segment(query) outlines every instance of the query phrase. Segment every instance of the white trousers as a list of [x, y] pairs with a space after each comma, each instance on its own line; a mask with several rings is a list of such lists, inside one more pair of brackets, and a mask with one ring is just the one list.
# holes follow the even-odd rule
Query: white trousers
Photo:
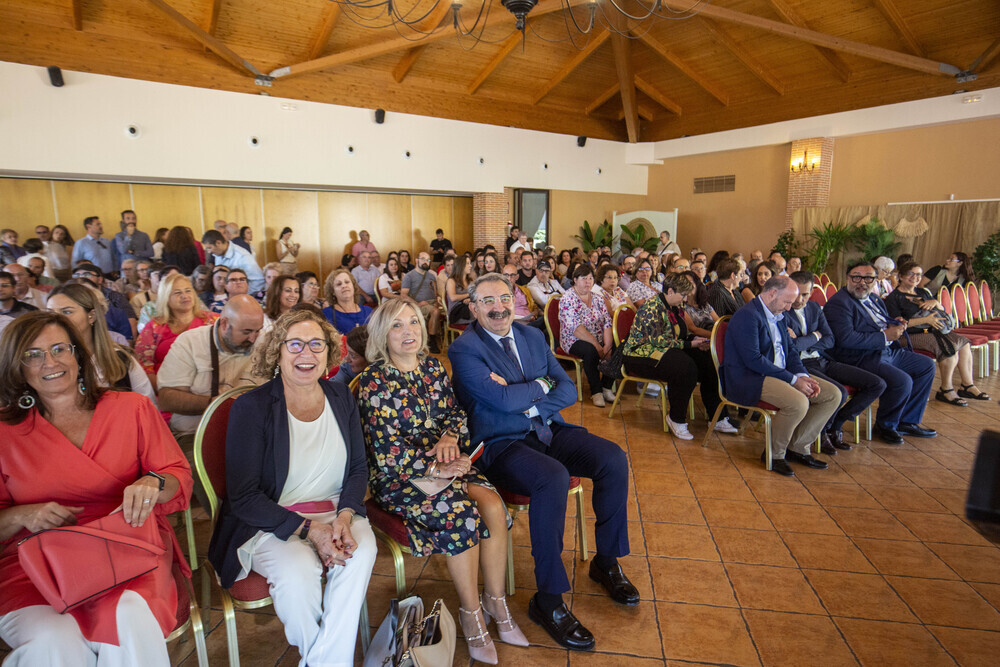
[[162, 630], [144, 599], [135, 591], [127, 591], [122, 594], [116, 609], [116, 617], [120, 646], [88, 641], [83, 635], [75, 619], [69, 614], [59, 614], [49, 605], [35, 605], [16, 610], [0, 617], [0, 637], [13, 649], [4, 662], [4, 667], [37, 667], [43, 665], [57, 667], [154, 667], [158, 666], [169, 667], [170, 662]]
[[333, 566], [326, 571], [327, 582], [324, 592], [321, 579], [324, 568], [312, 546], [295, 535], [285, 541], [272, 537], [259, 543], [252, 554], [252, 569], [267, 579], [276, 614], [284, 626], [287, 641], [298, 648], [301, 656], [300, 667], [348, 667], [353, 665], [360, 613], [377, 553], [376, 539], [367, 519], [358, 517], [351, 523], [351, 532], [358, 546], [345, 566]]

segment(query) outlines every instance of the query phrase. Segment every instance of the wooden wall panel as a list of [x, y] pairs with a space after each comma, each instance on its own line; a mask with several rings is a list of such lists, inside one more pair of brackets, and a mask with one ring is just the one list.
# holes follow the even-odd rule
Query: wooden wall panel
[[[318, 192], [319, 237], [320, 241], [320, 260], [325, 275], [341, 264], [342, 255], [351, 252], [351, 246], [358, 240], [357, 232], [367, 224], [367, 195], [362, 193]], [[320, 279], [326, 279], [324, 274]]]
[[292, 228], [293, 232], [292, 240], [301, 246], [298, 261], [299, 270], [311, 270], [319, 274], [320, 268], [319, 243], [320, 243], [317, 193], [313, 191], [275, 190], [263, 190], [263, 216], [268, 248], [268, 261], [275, 261], [277, 256], [276, 244], [282, 229], [286, 226]]
[[204, 229], [203, 216], [199, 199], [199, 188], [194, 186], [134, 184], [132, 188], [133, 207], [137, 216], [139, 229], [154, 237], [157, 228], [164, 227], [169, 229], [177, 225], [190, 226], [196, 241], [200, 241]]
[[34, 236], [34, 228], [38, 225], [54, 226], [56, 222], [51, 186], [51, 182], [46, 180], [38, 180], [4, 178], [0, 180], [0, 227], [14, 229], [19, 234], [19, 243]]
[[[261, 205], [261, 193], [260, 189], [242, 188], [225, 188], [201, 187], [202, 212], [206, 230], [214, 228], [214, 221], [218, 219], [234, 222], [241, 226], [248, 225], [254, 229], [254, 245], [258, 263], [262, 266], [274, 257], [274, 248], [266, 248]], [[200, 236], [196, 240], [200, 241]]]
[[454, 234], [453, 229], [453, 198], [438, 196], [411, 196], [412, 219], [411, 242], [411, 253], [414, 257], [417, 252], [424, 250], [429, 251], [430, 243], [435, 237], [435, 230], [441, 227], [446, 238], [452, 239]]
[[120, 211], [131, 208], [130, 185], [122, 183], [109, 183], [74, 181], [55, 181], [55, 186], [58, 221], [69, 229], [74, 239], [78, 239], [85, 235], [83, 224], [84, 218], [95, 215], [100, 217], [104, 227], [104, 237], [111, 238], [120, 231]]
[[473, 229], [473, 199], [469, 197], [453, 197], [453, 234], [451, 238], [453, 245], [457, 252], [461, 253], [474, 250]]
[[413, 252], [410, 246], [412, 235], [412, 222], [411, 199], [410, 195], [378, 194], [368, 194], [368, 215], [367, 226], [362, 228], [369, 230], [372, 243], [376, 246], [383, 261], [390, 250], [409, 249], [412, 261]]

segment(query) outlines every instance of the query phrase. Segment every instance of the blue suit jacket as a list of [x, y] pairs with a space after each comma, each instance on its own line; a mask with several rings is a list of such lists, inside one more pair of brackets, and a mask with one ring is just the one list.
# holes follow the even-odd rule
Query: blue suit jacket
[[786, 359], [785, 369], [774, 365], [774, 352], [771, 332], [761, 302], [756, 297], [733, 315], [726, 331], [722, 372], [724, 395], [731, 400], [744, 405], [753, 405], [760, 401], [764, 377], [772, 377], [791, 383], [796, 375], [807, 373], [781, 320], [777, 323]]
[[[834, 347], [830, 351], [830, 355], [834, 360], [868, 369], [873, 368], [880, 363], [883, 353], [888, 349], [898, 349], [902, 346], [895, 340], [889, 348], [885, 344], [885, 335], [862, 304], [850, 294], [846, 287], [841, 289], [827, 301], [824, 312], [835, 339]], [[892, 320], [880, 297], [873, 294], [870, 298], [880, 305], [886, 319]]]
[[[800, 324], [797, 316], [793, 310], [787, 311], [783, 317], [785, 327], [790, 328], [796, 333], [796, 338], [790, 338], [793, 348], [798, 352], [818, 352], [822, 356], [827, 356], [827, 352], [834, 344], [834, 337], [822, 309], [817, 302], [808, 301], [802, 310], [806, 325], [806, 335], [799, 334]], [[822, 337], [817, 341], [813, 333], [818, 331]]]
[[[447, 350], [452, 366], [452, 380], [456, 396], [468, 415], [472, 443], [484, 442], [485, 446], [477, 467], [483, 470], [489, 468], [496, 456], [512, 442], [522, 439], [532, 431], [531, 421], [524, 413], [534, 406], [538, 409], [539, 417], [556, 425], [568, 426], [561, 417], [560, 410], [576, 403], [577, 388], [554, 357], [540, 330], [517, 323], [512, 325], [515, 342], [525, 378], [499, 344], [493, 340], [477, 321], [469, 326]], [[546, 376], [556, 382], [547, 395], [535, 379]], [[507, 381], [506, 387], [490, 378], [490, 373], [497, 373]]]
[[[299, 515], [277, 504], [288, 475], [290, 450], [287, 411], [282, 383], [279, 377], [239, 397], [233, 405], [229, 417], [226, 446], [226, 479], [227, 491], [209, 548], [209, 558], [218, 573], [224, 587], [231, 586], [240, 570], [236, 549], [262, 529], [286, 541], [303, 521]], [[357, 406], [347, 385], [319, 381], [341, 430], [347, 449], [347, 460], [338, 509], [351, 508], [360, 515], [365, 516], [364, 498], [367, 488], [368, 473], [365, 448]]]

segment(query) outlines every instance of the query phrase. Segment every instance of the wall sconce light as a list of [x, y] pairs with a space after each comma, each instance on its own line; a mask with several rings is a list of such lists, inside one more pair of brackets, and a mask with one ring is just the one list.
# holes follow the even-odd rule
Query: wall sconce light
[[814, 157], [810, 159], [808, 155], [808, 149], [806, 149], [801, 158], [792, 159], [790, 166], [791, 173], [813, 172], [820, 162], [820, 157]]

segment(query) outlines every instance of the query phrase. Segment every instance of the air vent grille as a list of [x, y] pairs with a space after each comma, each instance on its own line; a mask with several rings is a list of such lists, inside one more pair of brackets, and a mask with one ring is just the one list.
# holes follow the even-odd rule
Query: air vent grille
[[702, 194], [735, 191], [735, 175], [722, 175], [724, 176], [702, 177], [694, 178], [694, 194]]

